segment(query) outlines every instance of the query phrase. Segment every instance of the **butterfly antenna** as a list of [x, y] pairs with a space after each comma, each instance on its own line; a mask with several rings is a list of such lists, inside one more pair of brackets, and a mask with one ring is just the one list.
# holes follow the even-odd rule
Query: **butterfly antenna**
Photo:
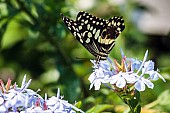
[[90, 58], [84, 58], [76, 57], [77, 60], [81, 60], [85, 61], [88, 60], [89, 62]]

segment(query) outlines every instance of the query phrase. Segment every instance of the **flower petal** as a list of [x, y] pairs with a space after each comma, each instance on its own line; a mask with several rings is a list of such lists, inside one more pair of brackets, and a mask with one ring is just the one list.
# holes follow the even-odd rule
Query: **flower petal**
[[119, 77], [119, 78], [116, 84], [117, 87], [121, 88], [125, 87], [126, 83], [125, 79], [123, 77]]
[[95, 80], [94, 84], [95, 90], [99, 90], [100, 89], [101, 81], [99, 80]]
[[138, 80], [135, 84], [136, 85], [134, 85], [137, 90], [140, 91], [144, 91], [145, 89], [145, 85], [143, 81], [142, 80]]
[[156, 71], [149, 71], [148, 73], [150, 76], [152, 80], [158, 80], [158, 78], [160, 78], [165, 82], [167, 81]]
[[149, 88], [153, 89], [154, 85], [152, 82], [147, 79], [144, 79], [143, 81], [147, 86]]
[[145, 67], [147, 72], [148, 71], [154, 70], [154, 62], [150, 60], [144, 63], [144, 69]]
[[110, 80], [110, 84], [115, 84], [118, 80], [119, 79], [118, 76], [120, 75], [115, 75], [111, 77]]

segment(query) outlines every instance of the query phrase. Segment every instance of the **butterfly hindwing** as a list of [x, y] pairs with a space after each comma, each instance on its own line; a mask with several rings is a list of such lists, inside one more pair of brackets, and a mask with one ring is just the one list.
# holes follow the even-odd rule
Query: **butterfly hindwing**
[[124, 19], [123, 21], [122, 17], [113, 17], [108, 20], [105, 20], [94, 16], [88, 13], [82, 11], [80, 12], [79, 12], [75, 21], [63, 16], [62, 14], [62, 16], [63, 20], [67, 26], [68, 28], [77, 40], [92, 54], [98, 59], [96, 60], [105, 60], [115, 44], [115, 40], [124, 29], [125, 28], [124, 23]]

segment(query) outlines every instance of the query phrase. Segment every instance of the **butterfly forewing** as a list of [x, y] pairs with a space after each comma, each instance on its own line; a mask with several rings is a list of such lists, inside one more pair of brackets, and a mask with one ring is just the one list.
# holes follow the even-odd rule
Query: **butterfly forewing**
[[77, 16], [76, 21], [79, 27], [83, 29], [79, 29], [79, 34], [80, 32], [82, 37], [81, 38], [85, 41], [82, 43], [85, 48], [96, 57], [98, 56], [102, 56], [106, 57], [107, 55], [108, 54], [103, 54], [103, 56], [100, 52], [100, 46], [102, 46], [98, 43], [99, 41], [99, 37], [101, 34], [103, 30], [103, 28], [104, 30], [106, 26], [106, 22], [105, 20], [94, 16], [89, 14], [90, 13], [83, 12], [79, 12]]
[[76, 21], [74, 21], [66, 17], [62, 16], [63, 20], [67, 26], [68, 28], [78, 41], [92, 54], [97, 58], [97, 61], [101, 60], [105, 60], [115, 44], [115, 40], [118, 36], [124, 29], [125, 28], [123, 19], [118, 17], [113, 17], [108, 20], [105, 20], [94, 16], [88, 13], [82, 11], [80, 12], [79, 12], [77, 16]]

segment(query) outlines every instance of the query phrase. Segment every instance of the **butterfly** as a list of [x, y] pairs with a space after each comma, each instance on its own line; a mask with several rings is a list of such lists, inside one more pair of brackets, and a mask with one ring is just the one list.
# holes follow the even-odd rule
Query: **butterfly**
[[124, 21], [122, 18], [123, 17], [117, 17], [115, 16], [109, 19], [110, 20], [105, 20], [101, 18], [99, 18], [88, 13], [83, 11], [82, 11], [78, 13], [76, 20], [73, 20], [67, 17], [65, 17], [62, 13], [62, 19], [75, 38], [93, 55], [96, 57], [96, 61], [98, 62], [101, 60], [106, 60], [108, 56], [108, 55], [114, 46], [115, 44], [115, 40], [124, 29], [125, 28]]

